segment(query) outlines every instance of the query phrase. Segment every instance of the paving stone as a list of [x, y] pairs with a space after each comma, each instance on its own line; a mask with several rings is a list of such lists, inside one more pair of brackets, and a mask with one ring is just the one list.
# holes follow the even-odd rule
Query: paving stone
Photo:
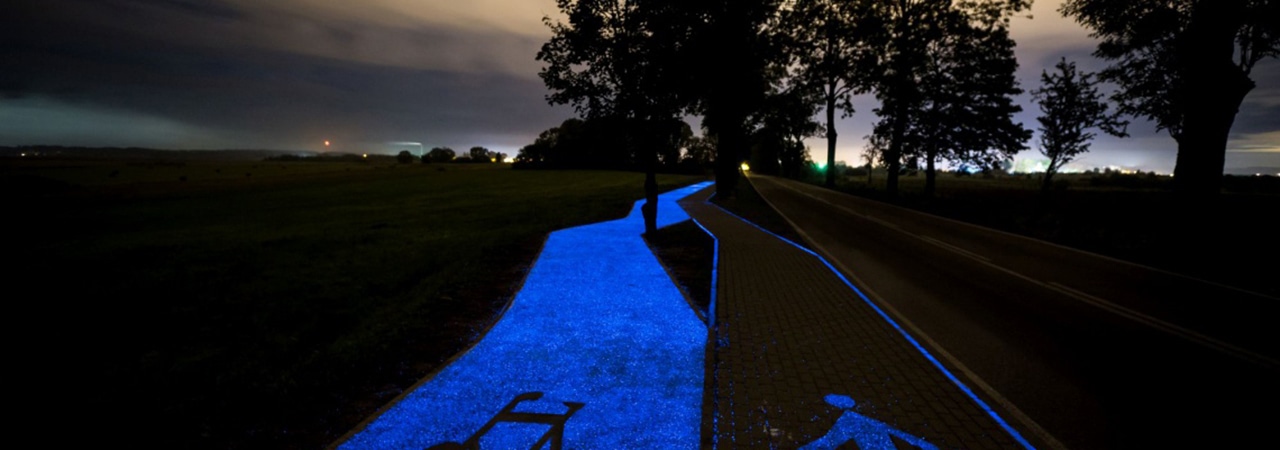
[[[715, 377], [711, 425], [717, 448], [797, 448], [824, 437], [842, 414], [859, 414], [943, 448], [1021, 448], [1020, 444], [893, 327], [816, 257], [765, 232], [705, 201], [711, 188], [680, 201], [680, 206], [718, 238], [720, 248], [716, 299], [716, 327], [712, 332], [716, 346], [708, 373]], [[823, 398], [832, 394], [853, 397], [857, 404], [848, 412], [828, 404]]]

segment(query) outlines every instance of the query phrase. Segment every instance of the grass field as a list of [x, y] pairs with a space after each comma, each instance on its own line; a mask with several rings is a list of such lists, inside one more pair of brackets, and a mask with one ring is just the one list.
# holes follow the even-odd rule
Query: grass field
[[[321, 448], [461, 349], [488, 325], [512, 294], [548, 231], [623, 216], [642, 194], [641, 173], [517, 171], [498, 165], [396, 165], [392, 163], [29, 161], [0, 161], [0, 191], [7, 209], [5, 267], [9, 267], [10, 343], [22, 363], [10, 380], [37, 393], [38, 401], [21, 410], [41, 423], [73, 422], [64, 442], [120, 442], [134, 448]], [[659, 176], [663, 190], [697, 181], [697, 176]]]

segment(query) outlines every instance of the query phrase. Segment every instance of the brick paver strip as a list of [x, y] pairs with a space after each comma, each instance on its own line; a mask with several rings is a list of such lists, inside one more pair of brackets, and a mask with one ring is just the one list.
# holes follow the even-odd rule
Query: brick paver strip
[[715, 415], [712, 426], [716, 448], [797, 448], [827, 434], [842, 411], [823, 402], [828, 394], [848, 395], [857, 402], [854, 411], [942, 448], [1022, 448], [1021, 444], [916, 349], [903, 335], [868, 305], [818, 258], [704, 201], [711, 193], [709, 188], [679, 202], [690, 215], [719, 239], [715, 342], [714, 359], [709, 361], [714, 378]]

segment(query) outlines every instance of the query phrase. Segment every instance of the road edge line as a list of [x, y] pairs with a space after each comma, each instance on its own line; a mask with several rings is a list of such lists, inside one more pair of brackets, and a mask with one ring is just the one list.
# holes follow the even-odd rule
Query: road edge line
[[[1097, 253], [998, 229], [984, 226], [947, 217], [920, 211], [886, 202], [862, 197], [857, 197], [863, 200], [876, 202], [886, 206], [906, 211], [912, 213], [940, 219], [965, 226], [1006, 235], [1017, 238], [1047, 245], [1078, 253], [1101, 258], [1115, 262], [1190, 280], [1236, 291], [1272, 301], [1280, 301], [1280, 298], [1238, 287], [1158, 268]], [[801, 183], [821, 190], [843, 195], [854, 195], [819, 186]], [[799, 190], [786, 186], [782, 187], [799, 192]]]
[[[928, 236], [919, 235], [894, 226], [894, 230], [965, 257], [990, 268], [1056, 292], [1083, 303], [1156, 330], [1218, 352], [1264, 368], [1274, 370], [1280, 367], [1280, 362], [1272, 358], [1203, 334], [1190, 329], [1089, 294], [1056, 282], [1042, 281], [995, 263], [988, 258]], [[871, 217], [830, 201], [785, 185], [778, 183], [780, 187], [855, 215], [866, 218]], [[873, 222], [884, 224], [880, 219]], [[806, 240], [813, 241], [806, 236]]]
[[[1034, 435], [1056, 450], [1067, 450], [1066, 446], [1002, 395], [925, 333], [895, 308], [889, 304], [849, 269], [837, 260], [833, 265], [830, 258], [821, 256], [809, 250], [834, 272], [841, 276], [847, 284], [867, 302], [878, 309], [882, 306], [881, 314], [893, 324], [893, 320], [882, 311], [887, 311], [910, 331], [898, 328], [908, 339], [913, 340], [911, 333], [916, 335], [1001, 407], [1005, 409]], [[804, 239], [816, 250], [827, 256], [832, 255], [801, 229], [788, 217], [776, 208], [762, 193], [760, 197]], [[936, 365], [977, 403], [1003, 425], [1003, 421], [942, 365]], [[1023, 443], [1027, 448], [1035, 448], [1022, 438], [1017, 431], [1006, 425], [1006, 430]], [[853, 285], [854, 281], [865, 289], [859, 289]], [[933, 359], [926, 351], [925, 357]]]

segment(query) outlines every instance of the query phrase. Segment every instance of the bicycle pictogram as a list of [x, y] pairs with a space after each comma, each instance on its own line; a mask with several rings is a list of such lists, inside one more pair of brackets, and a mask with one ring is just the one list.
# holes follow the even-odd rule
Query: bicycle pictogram
[[480, 449], [480, 440], [499, 423], [516, 423], [549, 425], [550, 427], [530, 448], [530, 450], [542, 450], [549, 442], [551, 450], [561, 450], [563, 445], [565, 424], [572, 415], [586, 405], [578, 402], [562, 402], [569, 410], [563, 414], [556, 414], [525, 412], [515, 412], [516, 407], [521, 403], [527, 401], [535, 401], [543, 397], [543, 392], [528, 392], [516, 396], [500, 411], [475, 433], [462, 443], [451, 442], [435, 445], [430, 449], [447, 450], [461, 449], [474, 450]]

